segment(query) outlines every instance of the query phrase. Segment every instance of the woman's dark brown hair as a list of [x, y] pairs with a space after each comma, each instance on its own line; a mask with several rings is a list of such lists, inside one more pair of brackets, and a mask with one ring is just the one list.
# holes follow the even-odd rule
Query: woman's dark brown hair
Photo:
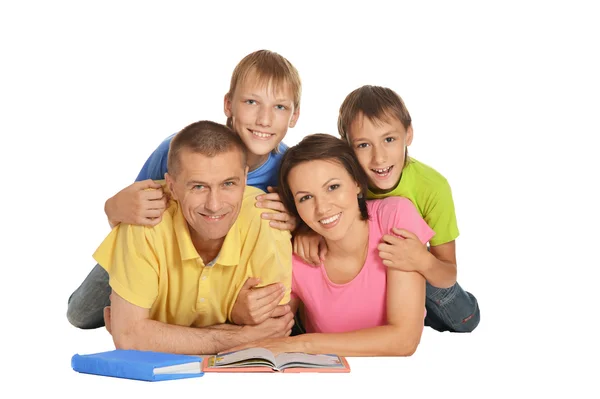
[[305, 231], [307, 227], [300, 217], [288, 181], [289, 174], [293, 168], [303, 163], [318, 160], [330, 161], [335, 162], [342, 166], [360, 187], [360, 193], [358, 197], [358, 204], [362, 220], [368, 220], [368, 213], [366, 203], [366, 198], [368, 183], [368, 179], [352, 150], [345, 141], [341, 139], [328, 134], [317, 133], [305, 136], [300, 142], [286, 151], [282, 159], [279, 175], [279, 192], [282, 201], [289, 213], [297, 218], [298, 222], [296, 231], [301, 230]]

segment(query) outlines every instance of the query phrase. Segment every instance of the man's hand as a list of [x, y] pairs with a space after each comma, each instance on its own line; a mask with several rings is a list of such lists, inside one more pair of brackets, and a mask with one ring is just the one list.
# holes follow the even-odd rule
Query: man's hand
[[249, 329], [251, 332], [251, 337], [250, 342], [272, 338], [289, 337], [294, 324], [294, 315], [289, 311], [282, 316], [269, 318], [260, 324], [252, 326], [244, 326], [243, 329]]
[[267, 189], [269, 193], [257, 196], [257, 201], [256, 206], [260, 208], [270, 209], [280, 211], [276, 213], [264, 213], [260, 216], [264, 219], [270, 220], [270, 226], [281, 230], [285, 230], [294, 231], [297, 225], [296, 218], [287, 211], [281, 200], [276, 188], [269, 186]]
[[408, 272], [420, 272], [425, 265], [429, 254], [425, 246], [415, 234], [403, 229], [393, 228], [392, 230], [395, 235], [383, 235], [382, 242], [378, 245], [379, 255], [383, 261], [382, 263], [386, 266], [395, 269]]
[[223, 352], [230, 352], [237, 351], [250, 348], [263, 348], [268, 350], [272, 352], [276, 357], [279, 353], [300, 352], [304, 352], [300, 345], [297, 337], [283, 337], [281, 338], [273, 338], [257, 341], [252, 342], [247, 344], [237, 346], [229, 349]]
[[327, 247], [323, 237], [313, 231], [296, 234], [293, 239], [293, 252], [305, 261], [304, 262], [310, 265], [317, 266], [321, 264], [324, 260], [327, 252]]
[[259, 288], [254, 287], [260, 283], [260, 278], [249, 277], [240, 291], [237, 298], [232, 311], [232, 322], [239, 325], [258, 325], [270, 318], [281, 316], [291, 311], [289, 305], [278, 305], [285, 295], [285, 286], [280, 283], [275, 283]]
[[113, 227], [120, 223], [124, 223], [136, 225], [154, 226], [162, 220], [162, 215], [167, 206], [168, 200], [168, 195], [164, 193], [161, 184], [157, 183], [150, 179], [142, 181], [136, 182], [124, 189], [108, 200], [105, 205], [105, 213], [107, 214], [111, 227]]

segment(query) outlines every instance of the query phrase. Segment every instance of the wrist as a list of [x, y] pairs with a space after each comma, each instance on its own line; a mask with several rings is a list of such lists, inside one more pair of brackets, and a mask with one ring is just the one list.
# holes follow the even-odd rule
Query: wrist
[[430, 272], [434, 267], [437, 260], [437, 258], [432, 254], [428, 251], [426, 249], [422, 260], [418, 265], [418, 270], [415, 271], [419, 272], [426, 279]]

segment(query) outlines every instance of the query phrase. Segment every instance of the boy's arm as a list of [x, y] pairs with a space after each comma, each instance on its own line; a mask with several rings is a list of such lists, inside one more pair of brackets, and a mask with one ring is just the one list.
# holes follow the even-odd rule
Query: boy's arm
[[109, 221], [111, 228], [113, 228], [120, 223], [125, 223], [135, 225], [153, 226], [159, 223], [162, 219], [162, 215], [167, 206], [168, 200], [168, 196], [164, 191], [162, 185], [150, 179], [134, 183], [120, 191], [114, 196], [108, 199], [105, 204], [105, 212]]
[[293, 324], [293, 317], [291, 313], [280, 318], [272, 318], [257, 326], [238, 326], [225, 324], [202, 328], [187, 327], [162, 323], [149, 318], [149, 309], [143, 308], [130, 303], [113, 291], [111, 295], [110, 329], [116, 349], [128, 349], [185, 354], [196, 354], [200, 355], [217, 353], [233, 346], [271, 337], [284, 337]]
[[439, 245], [430, 247], [430, 253], [420, 272], [432, 286], [439, 288], [448, 288], [454, 285], [457, 280], [457, 271], [455, 245], [455, 240]]

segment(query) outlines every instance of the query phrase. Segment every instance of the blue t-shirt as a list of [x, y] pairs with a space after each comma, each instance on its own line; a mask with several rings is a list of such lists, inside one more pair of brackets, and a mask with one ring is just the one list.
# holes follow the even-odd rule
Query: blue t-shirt
[[[268, 186], [276, 187], [278, 184], [278, 176], [281, 160], [288, 146], [281, 142], [279, 145], [279, 150], [277, 154], [270, 153], [267, 161], [258, 168], [248, 173], [247, 184], [261, 189], [266, 192]], [[148, 179], [157, 180], [162, 180], [167, 172], [167, 163], [169, 147], [171, 141], [175, 134], [173, 134], [164, 140], [150, 156], [143, 166], [135, 181], [139, 181]]]

